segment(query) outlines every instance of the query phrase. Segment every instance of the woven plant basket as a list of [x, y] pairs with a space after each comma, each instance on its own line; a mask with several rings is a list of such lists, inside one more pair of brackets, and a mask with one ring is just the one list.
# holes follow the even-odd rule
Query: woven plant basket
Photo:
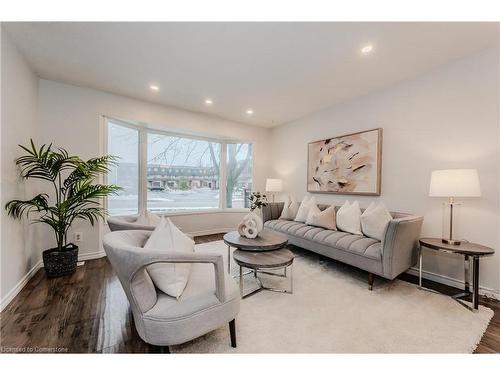
[[78, 256], [78, 247], [73, 244], [69, 244], [61, 251], [59, 251], [58, 248], [54, 248], [43, 251], [43, 261], [45, 270], [47, 277], [52, 278], [59, 277], [71, 274], [76, 271]]

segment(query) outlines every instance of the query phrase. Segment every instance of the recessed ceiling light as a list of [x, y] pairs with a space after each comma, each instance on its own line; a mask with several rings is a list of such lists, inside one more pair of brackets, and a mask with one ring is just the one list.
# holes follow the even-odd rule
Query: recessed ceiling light
[[246, 111], [247, 115], [252, 115], [254, 113], [253, 109], [247, 109]]
[[207, 98], [206, 100], [205, 98], [205, 104], [208, 105], [212, 105], [213, 103], [213, 101], [212, 100]]
[[159, 86], [155, 85], [156, 84], [152, 84], [149, 86], [152, 91], [159, 91]]
[[366, 55], [372, 52], [373, 50], [373, 46], [371, 45], [367, 45], [361, 48], [361, 53], [365, 54]]

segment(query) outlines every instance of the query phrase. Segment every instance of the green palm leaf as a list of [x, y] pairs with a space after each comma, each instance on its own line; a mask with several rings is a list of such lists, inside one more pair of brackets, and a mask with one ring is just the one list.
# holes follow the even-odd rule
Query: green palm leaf
[[100, 205], [100, 199], [118, 192], [121, 188], [115, 185], [98, 184], [94, 182], [99, 176], [109, 171], [109, 166], [116, 163], [117, 158], [109, 155], [101, 156], [84, 161], [80, 157], [71, 155], [63, 148], [54, 149], [51, 144], [37, 148], [34, 142], [30, 140], [30, 146], [19, 146], [26, 153], [15, 161], [20, 166], [21, 176], [25, 179], [33, 178], [49, 181], [53, 186], [55, 194], [51, 197], [46, 193], [39, 194], [29, 200], [11, 200], [4, 206], [11, 217], [19, 219], [24, 215], [29, 216], [34, 212], [38, 215], [32, 219], [32, 223], [43, 223], [50, 226], [54, 231], [58, 247], [61, 251], [65, 246], [67, 231], [75, 219], [87, 220], [92, 225], [105, 216], [105, 211]]
[[29, 200], [12, 200], [8, 202], [5, 206], [5, 208], [11, 217], [19, 219], [25, 214], [28, 216], [30, 212], [35, 211], [40, 212], [49, 210], [48, 200], [49, 196], [43, 193], [44, 194], [40, 194]]

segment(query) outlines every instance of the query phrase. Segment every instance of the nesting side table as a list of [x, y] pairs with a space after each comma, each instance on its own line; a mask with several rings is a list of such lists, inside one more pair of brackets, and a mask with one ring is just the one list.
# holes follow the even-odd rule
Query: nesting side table
[[[228, 248], [228, 272], [230, 275], [231, 269], [231, 246], [237, 249], [233, 254], [233, 258], [235, 262], [239, 267], [239, 278], [240, 292], [243, 299], [261, 290], [268, 290], [276, 292], [289, 293], [293, 293], [293, 266], [294, 254], [289, 250], [284, 248], [288, 242], [288, 237], [283, 234], [266, 229], [264, 229], [256, 238], [250, 239], [240, 236], [237, 231], [230, 232], [224, 235], [223, 239]], [[290, 289], [279, 289], [267, 287], [263, 285], [259, 278], [258, 274], [266, 274], [278, 277], [288, 278], [290, 282]], [[254, 273], [255, 278], [258, 283], [259, 287], [246, 295], [243, 294], [243, 276], [251, 273]], [[287, 274], [287, 268], [291, 267], [289, 277]], [[248, 271], [244, 273], [242, 269], [247, 267]], [[273, 272], [283, 270], [282, 274]]]

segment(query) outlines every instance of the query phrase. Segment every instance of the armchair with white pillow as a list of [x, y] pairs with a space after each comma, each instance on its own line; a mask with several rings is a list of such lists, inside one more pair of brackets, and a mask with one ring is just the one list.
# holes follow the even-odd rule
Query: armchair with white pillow
[[140, 214], [109, 216], [107, 219], [107, 223], [111, 231], [126, 230], [154, 230], [160, 221], [160, 217], [150, 211], [146, 211]]
[[129, 301], [138, 334], [145, 342], [168, 352], [170, 346], [184, 343], [207, 333], [229, 323], [231, 346], [236, 347], [236, 335], [235, 318], [239, 311], [240, 303], [239, 289], [233, 279], [224, 272], [224, 260], [222, 255], [208, 252], [195, 252], [193, 241], [172, 224], [169, 220], [162, 219], [154, 231], [132, 230], [115, 231], [105, 235], [103, 241], [104, 248], [110, 262], [120, 281]]

